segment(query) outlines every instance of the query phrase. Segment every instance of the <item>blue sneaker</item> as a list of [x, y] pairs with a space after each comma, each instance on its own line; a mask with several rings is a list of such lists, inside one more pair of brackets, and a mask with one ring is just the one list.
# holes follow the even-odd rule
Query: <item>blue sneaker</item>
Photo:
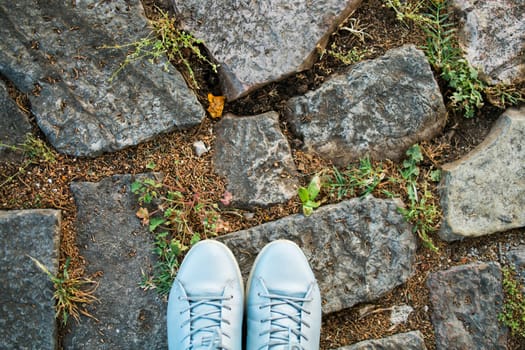
[[167, 314], [168, 346], [170, 350], [220, 349], [236, 350], [242, 350], [242, 330], [244, 297], [243, 285], [240, 271], [232, 252], [222, 243], [212, 240], [204, 240], [194, 245], [187, 254], [183, 261], [170, 291]]
[[319, 288], [314, 275], [302, 250], [294, 242], [283, 240], [278, 240], [267, 245], [259, 254], [252, 269], [248, 280], [246, 309], [247, 315], [247, 350], [284, 349], [319, 350], [321, 319], [321, 300]]

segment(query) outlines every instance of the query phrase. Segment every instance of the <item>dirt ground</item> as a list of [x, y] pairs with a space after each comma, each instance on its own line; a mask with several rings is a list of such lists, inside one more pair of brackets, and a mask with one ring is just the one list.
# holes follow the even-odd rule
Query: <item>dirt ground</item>
[[[199, 158], [194, 156], [192, 144], [198, 139], [213, 146], [214, 138], [212, 131], [215, 121], [208, 117], [199, 127], [184, 132], [173, 132], [140, 145], [92, 159], [74, 157], [56, 154], [56, 163], [42, 162], [31, 164], [20, 173], [20, 163], [0, 163], [0, 184], [11, 175], [15, 179], [0, 187], [0, 209], [53, 208], [62, 210], [62, 227], [61, 264], [68, 257], [72, 258], [72, 274], [82, 275], [84, 262], [76, 245], [75, 221], [76, 209], [69, 186], [74, 181], [96, 181], [115, 174], [147, 172], [146, 163], [155, 162], [157, 171], [163, 172], [168, 181], [175, 181], [190, 193], [198, 193], [217, 203], [226, 189], [224, 181], [214, 173], [212, 160], [213, 150]], [[514, 245], [522, 241], [525, 230], [521, 229], [484, 238], [449, 244], [439, 241], [437, 236], [433, 237], [439, 248], [438, 254], [419, 246], [414, 276], [406, 283], [372, 304], [361, 305], [324, 317], [321, 338], [321, 349], [335, 348], [367, 339], [378, 338], [410, 330], [420, 330], [424, 335], [428, 349], [435, 349], [433, 328], [429, 318], [431, 308], [425, 283], [428, 273], [476, 260], [500, 260], [501, 247], [507, 244]], [[424, 34], [417, 27], [397, 21], [393, 11], [386, 8], [381, 0], [364, 0], [362, 5], [345, 25], [356, 25], [366, 33], [362, 38], [342, 29], [335, 33], [328, 44], [329, 49], [333, 43], [343, 51], [354, 48], [364, 51], [364, 59], [375, 58], [392, 48], [411, 43], [421, 47], [425, 42]], [[329, 76], [350, 68], [326, 53], [314, 65], [312, 69], [292, 76], [280, 82], [270, 84], [237, 101], [226, 103], [224, 111], [239, 115], [253, 115], [272, 110], [281, 111], [284, 102], [291, 97], [319, 87]], [[502, 110], [486, 105], [475, 118], [466, 119], [449, 109], [447, 125], [440, 136], [423, 146], [435, 156], [432, 161], [438, 166], [457, 159], [469, 152], [484, 139]], [[301, 211], [299, 200], [294, 198], [289, 203], [255, 211], [253, 219], [235, 215], [226, 218], [232, 232]], [[290, 137], [284, 119], [281, 126], [292, 144], [294, 160], [305, 184], [315, 172], [332, 165], [321, 159], [302, 153], [299, 142]], [[217, 77], [207, 66], [189, 57], [201, 89], [196, 91], [203, 106], [208, 107], [207, 94], [221, 95]], [[415, 310], [405, 324], [391, 328], [389, 307], [409, 303]], [[159, 15], [157, 8], [173, 13], [167, 1], [143, 0], [146, 13], [152, 19]], [[23, 109], [30, 110], [28, 99], [11, 85], [9, 91]], [[44, 139], [32, 116], [28, 113], [34, 127], [34, 134]], [[510, 349], [522, 349], [517, 339], [512, 339]], [[445, 97], [449, 94], [440, 78], [436, 76]]]

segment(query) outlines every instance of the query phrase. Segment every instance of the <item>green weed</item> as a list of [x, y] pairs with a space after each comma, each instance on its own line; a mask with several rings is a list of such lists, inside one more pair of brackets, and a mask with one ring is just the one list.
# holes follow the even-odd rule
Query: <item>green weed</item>
[[0, 142], [0, 147], [6, 148], [16, 152], [20, 152], [24, 154], [24, 159], [22, 163], [18, 168], [18, 171], [14, 174], [6, 178], [0, 185], [2, 187], [10, 182], [16, 177], [25, 173], [28, 166], [32, 164], [47, 163], [52, 164], [56, 162], [56, 157], [54, 152], [45, 142], [29, 133], [28, 133], [24, 142], [18, 145], [8, 145]]
[[346, 197], [359, 195], [362, 196], [372, 193], [385, 177], [385, 172], [380, 163], [376, 166], [373, 165], [369, 157], [367, 157], [360, 160], [358, 167], [348, 167], [344, 172], [340, 172], [337, 168], [333, 168], [332, 174], [325, 186], [328, 187], [331, 194], [336, 194], [338, 200]]
[[485, 85], [478, 77], [478, 73], [463, 57], [463, 53], [457, 42], [456, 33], [452, 23], [449, 22], [448, 1], [431, 0], [429, 4], [428, 12], [426, 16], [427, 20], [422, 27], [426, 34], [427, 38], [427, 43], [424, 49], [431, 65], [440, 73], [442, 78], [447, 82], [452, 91], [450, 99], [452, 108], [464, 111], [465, 117], [469, 118], [474, 116], [476, 111], [481, 108], [484, 104], [482, 95]]
[[395, 11], [397, 20], [407, 23], [409, 21], [411, 21], [421, 25], [429, 22], [429, 18], [428, 18], [420, 13], [424, 5], [424, 1], [414, 2], [398, 0], [385, 0], [385, 5], [389, 8]]
[[153, 251], [158, 259], [151, 275], [143, 273], [143, 279], [141, 285], [144, 289], [156, 289], [159, 294], [163, 295], [168, 294], [178, 269], [180, 260], [184, 252], [203, 238], [215, 236], [219, 233], [228, 231], [228, 224], [222, 220], [218, 205], [209, 201], [198, 194], [190, 194], [171, 188], [167, 185], [150, 178], [143, 178], [132, 183], [131, 189], [133, 193], [137, 195], [140, 207], [136, 214], [154, 235], [154, 247]]
[[307, 187], [300, 187], [298, 190], [298, 194], [302, 204], [302, 211], [305, 216], [310, 216], [313, 212], [314, 209], [319, 207], [321, 203], [320, 201], [315, 201], [321, 189], [321, 174], [316, 174], [311, 180]]
[[[449, 20], [448, 1], [444, 0], [428, 0], [414, 3], [397, 0], [384, 0], [387, 6], [395, 11], [398, 19], [402, 21], [410, 20], [423, 29], [426, 35], [427, 41], [424, 49], [429, 62], [447, 83], [451, 91], [449, 99], [451, 107], [464, 113], [465, 117], [469, 118], [474, 116], [477, 110], [483, 107], [484, 103], [482, 94], [486, 86], [478, 77], [478, 73], [463, 57], [463, 53], [458, 44], [455, 30]], [[424, 4], [426, 4], [427, 12], [421, 13]]]
[[[169, 18], [168, 14], [159, 9], [161, 16], [158, 20], [150, 21], [151, 32], [147, 37], [135, 42], [122, 45], [108, 46], [104, 46], [101, 48], [132, 49], [131, 53], [127, 54], [125, 59], [120, 66], [112, 75], [109, 80], [110, 82], [130, 63], [141, 60], [147, 60], [152, 64], [162, 57], [167, 57], [168, 61], [183, 65], [185, 67], [191, 83], [196, 89], [200, 88], [195, 78], [195, 76], [187, 57], [188, 51], [198, 59], [210, 65], [210, 66], [216, 74], [218, 66], [212, 62], [205, 56], [201, 52], [199, 45], [203, 44], [203, 41], [194, 37], [190, 34], [177, 28], [173, 19]], [[164, 68], [168, 72], [168, 63], [165, 63]]]
[[[408, 200], [407, 208], [398, 208], [399, 212], [404, 216], [406, 220], [414, 225], [414, 233], [418, 234], [424, 245], [432, 251], [439, 251], [428, 234], [437, 230], [437, 226], [440, 218], [440, 212], [435, 204], [432, 192], [428, 190], [428, 182], [424, 179], [419, 179], [420, 173], [419, 163], [424, 159], [419, 145], [415, 144], [409, 148], [406, 152], [407, 157], [403, 162], [399, 171], [404, 182], [404, 186]], [[440, 173], [435, 171], [431, 173], [431, 180], [435, 181]]]
[[502, 311], [498, 316], [499, 321], [509, 327], [513, 335], [525, 338], [525, 296], [523, 293], [523, 287], [520, 282], [515, 270], [509, 267], [505, 267], [502, 269], [503, 277], [503, 287], [505, 298]]
[[367, 50], [361, 50], [354, 48], [346, 52], [342, 52], [340, 48], [339, 49], [335, 43], [331, 44], [331, 49], [326, 51], [328, 54], [341, 62], [346, 65], [350, 65], [358, 62], [364, 59], [365, 55], [366, 57]]
[[70, 260], [68, 257], [63, 268], [57, 275], [53, 275], [46, 266], [36, 259], [29, 256], [29, 257], [41, 271], [45, 273], [53, 284], [54, 288], [53, 298], [55, 299], [56, 318], [61, 318], [63, 324], [66, 325], [70, 315], [78, 322], [80, 321], [80, 314], [94, 318], [85, 310], [80, 308], [80, 305], [90, 304], [98, 300], [93, 294], [98, 286], [98, 283], [87, 278], [81, 277], [71, 277], [68, 271]]

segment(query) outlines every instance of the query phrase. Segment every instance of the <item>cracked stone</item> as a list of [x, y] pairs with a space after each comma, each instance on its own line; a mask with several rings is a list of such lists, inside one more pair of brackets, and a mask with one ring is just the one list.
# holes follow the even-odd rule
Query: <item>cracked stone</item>
[[313, 1], [296, 1], [280, 0], [258, 1], [236, 0], [221, 1], [207, 0], [173, 0], [174, 8], [181, 20], [183, 27], [205, 43], [211, 54], [219, 63], [219, 72], [221, 79], [222, 89], [228, 100], [232, 101], [267, 83], [278, 80], [297, 72], [308, 69], [312, 66], [319, 50], [325, 47], [329, 37], [335, 30], [360, 4], [362, 0], [339, 1], [335, 0]]

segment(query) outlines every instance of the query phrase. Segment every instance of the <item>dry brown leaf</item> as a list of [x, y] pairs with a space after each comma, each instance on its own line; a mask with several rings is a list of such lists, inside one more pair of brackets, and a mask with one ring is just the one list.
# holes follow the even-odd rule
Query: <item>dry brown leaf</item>
[[142, 219], [142, 225], [144, 226], [148, 224], [149, 222], [149, 213], [147, 208], [145, 208], [141, 207], [136, 213], [136, 216], [141, 219]]

